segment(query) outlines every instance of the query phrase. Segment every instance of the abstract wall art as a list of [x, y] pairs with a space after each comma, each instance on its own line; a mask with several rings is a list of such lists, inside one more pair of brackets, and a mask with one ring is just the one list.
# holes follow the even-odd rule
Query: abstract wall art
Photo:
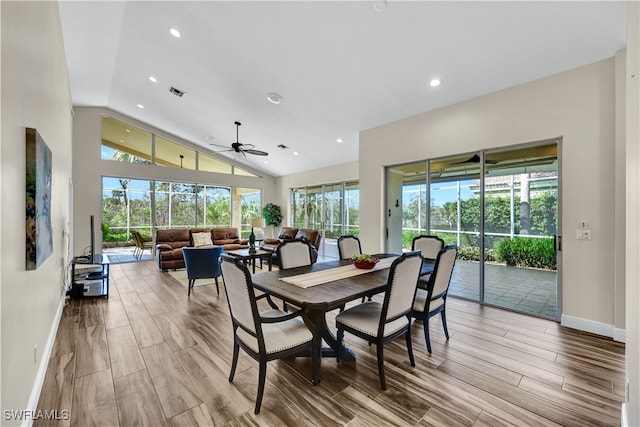
[[53, 251], [51, 216], [52, 153], [36, 129], [26, 127], [26, 270], [35, 270], [50, 256]]

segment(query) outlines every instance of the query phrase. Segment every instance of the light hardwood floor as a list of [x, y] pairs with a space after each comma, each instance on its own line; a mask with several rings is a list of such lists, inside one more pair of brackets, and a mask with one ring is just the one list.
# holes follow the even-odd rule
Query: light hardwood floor
[[305, 358], [268, 363], [264, 402], [259, 416], [253, 414], [258, 379], [256, 362], [241, 352], [234, 383], [228, 382], [232, 348], [232, 330], [223, 286], [218, 297], [214, 285], [198, 286], [188, 299], [187, 288], [159, 270], [152, 261], [111, 265], [111, 293], [108, 299], [70, 300], [65, 307], [40, 398], [39, 410], [69, 410], [70, 420], [33, 422], [35, 426], [54, 424], [66, 426], [135, 426], [266, 425], [274, 426], [339, 425], [359, 426], [386, 425], [443, 426], [556, 425], [591, 426], [620, 425], [620, 413], [624, 395], [624, 344], [565, 328], [552, 321], [529, 317], [450, 298], [447, 307], [450, 341], [445, 340], [438, 317], [431, 320], [432, 356], [426, 352], [421, 322], [413, 324], [413, 339], [416, 367], [410, 367], [403, 338], [385, 346], [385, 363], [388, 391], [380, 390], [374, 346], [346, 334], [347, 345], [356, 352], [357, 362], [338, 365], [334, 359], [323, 359], [320, 385], [312, 386], [310, 361]]

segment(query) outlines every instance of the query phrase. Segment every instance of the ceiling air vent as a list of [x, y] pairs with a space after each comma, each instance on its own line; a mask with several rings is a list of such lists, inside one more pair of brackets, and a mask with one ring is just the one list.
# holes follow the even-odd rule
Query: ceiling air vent
[[182, 97], [185, 93], [185, 92], [178, 89], [174, 87], [171, 87], [169, 90], [171, 93], [179, 97]]
[[282, 144], [279, 144], [277, 147], [284, 150], [285, 149], [287, 149], [290, 148]]

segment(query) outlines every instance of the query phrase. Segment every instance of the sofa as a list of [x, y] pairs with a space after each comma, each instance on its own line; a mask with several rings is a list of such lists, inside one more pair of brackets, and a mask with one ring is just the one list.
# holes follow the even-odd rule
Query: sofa
[[318, 231], [311, 229], [302, 229], [290, 227], [282, 227], [278, 235], [278, 239], [264, 239], [260, 248], [260, 249], [272, 252], [275, 254], [276, 249], [281, 242], [285, 240], [300, 239], [304, 240], [311, 244], [312, 248], [312, 259], [315, 264], [318, 256], [318, 251], [322, 237]]
[[[185, 268], [184, 257], [183, 259], [182, 248], [186, 246], [222, 246], [224, 251], [248, 248], [248, 241], [245, 239], [240, 239], [238, 229], [233, 227], [216, 227], [212, 228], [192, 228], [157, 230], [156, 237], [156, 249], [158, 268], [164, 271]], [[210, 237], [204, 241], [202, 237]]]

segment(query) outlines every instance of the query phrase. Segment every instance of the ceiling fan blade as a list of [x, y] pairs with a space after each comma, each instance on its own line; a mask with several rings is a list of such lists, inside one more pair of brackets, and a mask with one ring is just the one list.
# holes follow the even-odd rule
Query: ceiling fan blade
[[223, 148], [227, 150], [231, 150], [230, 149], [228, 145], [221, 145], [212, 143], [208, 144], [215, 147]]
[[[458, 165], [469, 164], [480, 163], [480, 156], [477, 154], [475, 154], [468, 159], [460, 162], [452, 163], [450, 164], [453, 165]], [[485, 163], [488, 164], [495, 164], [499, 162], [498, 160], [489, 160], [485, 159]]]
[[260, 150], [252, 149], [242, 149], [243, 152], [255, 155], [264, 156], [268, 156], [268, 153]]

